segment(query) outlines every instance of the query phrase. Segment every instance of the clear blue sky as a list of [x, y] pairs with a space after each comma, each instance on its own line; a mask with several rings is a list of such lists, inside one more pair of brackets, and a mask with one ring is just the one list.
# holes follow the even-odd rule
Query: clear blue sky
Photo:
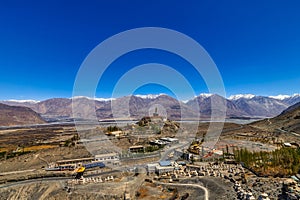
[[[170, 28], [181, 32], [193, 38], [203, 46], [214, 60], [224, 80], [227, 96], [239, 93], [251, 93], [261, 95], [292, 94], [300, 92], [300, 1], [291, 1], [274, 0], [264, 1], [228, 1], [217, 0], [201, 1], [157, 0], [145, 1], [137, 0], [133, 1], [127, 0], [63, 1], [54, 0], [48, 1], [11, 1], [0, 1], [0, 99], [44, 99], [52, 97], [68, 97], [72, 95], [73, 83], [80, 65], [91, 50], [102, 41], [109, 37], [122, 31], [134, 28], [151, 26]], [[194, 73], [187, 62], [169, 53], [156, 50], [144, 50], [131, 53], [115, 61], [106, 73], [107, 88], [103, 88], [97, 92], [96, 97], [108, 97], [115, 82], [130, 68], [138, 64], [153, 62], [163, 63], [175, 68], [188, 78], [196, 93], [207, 92], [205, 86], [198, 77], [194, 77]], [[153, 93], [168, 92], [167, 88], [148, 85], [139, 89], [136, 93]]]

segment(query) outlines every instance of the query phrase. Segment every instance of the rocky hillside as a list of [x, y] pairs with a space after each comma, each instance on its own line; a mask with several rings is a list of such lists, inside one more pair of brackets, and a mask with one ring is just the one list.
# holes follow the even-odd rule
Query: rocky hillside
[[284, 111], [279, 115], [276, 117], [269, 119], [267, 119], [253, 123], [253, 125], [266, 129], [273, 131], [275, 130], [279, 130], [283, 132], [292, 132], [300, 134], [300, 103], [297, 103]]
[[138, 126], [140, 127], [147, 128], [144, 130], [150, 130], [150, 129], [154, 132], [161, 134], [162, 134], [165, 136], [174, 136], [180, 128], [180, 124], [177, 122], [169, 120], [170, 119], [165, 120], [161, 117], [157, 116], [158, 117], [151, 117], [147, 116], [140, 119], [137, 123]]
[[3, 104], [0, 103], [0, 126], [22, 125], [29, 124], [38, 124], [45, 123], [45, 122], [38, 113], [35, 112], [31, 109], [26, 107], [16, 106], [11, 106]]
[[279, 114], [289, 106], [290, 104], [287, 103], [280, 100], [268, 97], [258, 96], [254, 96], [251, 98], [247, 98], [243, 97], [231, 100], [237, 107], [238, 110], [243, 110], [248, 116], [257, 117], [273, 117]]

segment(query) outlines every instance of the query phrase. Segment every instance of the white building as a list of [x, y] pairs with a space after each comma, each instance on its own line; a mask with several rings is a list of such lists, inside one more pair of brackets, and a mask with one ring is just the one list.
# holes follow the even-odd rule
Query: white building
[[102, 162], [107, 165], [107, 164], [118, 165], [120, 161], [119, 155], [116, 153], [110, 153], [106, 154], [101, 154], [95, 155], [95, 160], [98, 161]]
[[147, 164], [147, 172], [150, 173], [155, 173], [156, 171], [156, 167], [160, 165], [157, 163], [153, 163], [155, 164]]
[[159, 175], [164, 174], [162, 173], [173, 172], [175, 167], [174, 168], [174, 163], [170, 161], [160, 161], [159, 163], [147, 164], [147, 172], [150, 173], [157, 173]]
[[292, 145], [291, 144], [286, 142], [285, 144], [284, 142], [284, 146], [287, 147], [291, 147]]
[[179, 140], [177, 138], [173, 138], [168, 137], [164, 138], [160, 138], [160, 140], [165, 141], [169, 143], [174, 144], [179, 143]]
[[173, 172], [174, 168], [174, 166], [162, 166], [158, 165], [157, 167], [156, 165], [156, 172], [160, 175], [164, 173], [171, 172]]

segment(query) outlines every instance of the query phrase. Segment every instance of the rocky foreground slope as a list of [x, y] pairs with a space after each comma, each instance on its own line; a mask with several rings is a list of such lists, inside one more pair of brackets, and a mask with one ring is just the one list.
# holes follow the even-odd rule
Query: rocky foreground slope
[[300, 134], [300, 103], [298, 103], [294, 105], [285, 110], [279, 115], [276, 117], [269, 119], [267, 119], [253, 123], [254, 126], [257, 126], [265, 129], [269, 129], [271, 131], [279, 130], [283, 132], [291, 132], [295, 133]]

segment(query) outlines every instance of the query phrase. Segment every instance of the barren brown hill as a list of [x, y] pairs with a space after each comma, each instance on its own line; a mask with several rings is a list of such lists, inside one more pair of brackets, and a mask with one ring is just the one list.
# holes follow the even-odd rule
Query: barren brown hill
[[252, 125], [265, 129], [272, 131], [279, 130], [280, 130], [284, 132], [292, 132], [300, 134], [300, 103], [297, 103], [284, 111], [279, 115], [276, 117], [269, 119], [267, 119], [253, 123]]
[[38, 113], [35, 112], [31, 109], [26, 107], [16, 106], [11, 106], [3, 104], [0, 103], [0, 126], [22, 125], [29, 124], [38, 124], [45, 123], [45, 122]]

